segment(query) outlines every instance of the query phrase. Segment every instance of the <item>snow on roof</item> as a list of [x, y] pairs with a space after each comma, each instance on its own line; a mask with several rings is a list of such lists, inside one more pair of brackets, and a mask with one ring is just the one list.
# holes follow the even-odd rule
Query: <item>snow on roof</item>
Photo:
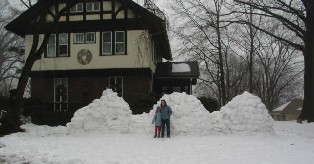
[[177, 72], [191, 72], [191, 69], [189, 65], [185, 63], [175, 64], [174, 62], [172, 65], [172, 72], [176, 73]]
[[278, 111], [276, 112], [281, 111], [289, 105], [291, 101], [289, 102], [288, 102], [284, 104], [273, 110], [274, 111]]

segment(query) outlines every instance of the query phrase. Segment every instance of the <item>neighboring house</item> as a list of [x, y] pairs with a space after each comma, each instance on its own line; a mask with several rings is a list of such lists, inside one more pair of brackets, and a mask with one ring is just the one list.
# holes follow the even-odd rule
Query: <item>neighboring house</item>
[[[67, 12], [63, 14], [51, 36], [43, 57], [34, 63], [31, 74], [31, 90], [32, 96], [39, 99], [48, 106], [47, 109], [57, 111], [75, 110], [89, 103], [93, 100], [100, 97], [103, 91], [107, 88], [111, 88], [121, 96], [127, 99], [133, 96], [155, 92], [160, 94], [165, 93], [169, 93], [174, 91], [191, 93], [191, 87], [199, 76], [199, 71], [198, 64], [194, 62], [178, 63], [161, 63], [162, 59], [172, 60], [172, 56], [168, 38], [165, 19], [152, 13], [155, 10], [148, 10], [141, 6], [131, 0], [76, 0], [77, 3], [70, 8]], [[33, 20], [38, 18], [42, 9], [48, 6], [52, 13], [56, 12], [66, 6], [69, 1], [65, 0], [38, 0], [40, 1], [7, 25], [6, 29], [25, 38], [25, 51], [27, 56], [30, 51], [34, 33], [44, 34], [47, 27], [53, 25], [51, 16], [46, 16], [46, 21], [41, 23], [39, 28], [34, 28]], [[178, 66], [177, 70], [170, 70], [170, 68]]]
[[286, 121], [297, 120], [297, 119], [301, 113], [302, 108], [303, 104], [303, 100], [299, 99], [295, 99], [291, 101], [286, 103], [270, 112], [270, 113], [274, 120], [279, 121]]

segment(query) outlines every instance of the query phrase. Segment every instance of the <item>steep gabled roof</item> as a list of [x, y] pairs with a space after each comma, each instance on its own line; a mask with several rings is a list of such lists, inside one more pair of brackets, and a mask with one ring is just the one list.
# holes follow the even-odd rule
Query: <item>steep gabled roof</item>
[[[159, 50], [161, 54], [164, 54], [164, 58], [171, 60], [172, 56], [168, 36], [165, 25], [166, 21], [152, 13], [138, 4], [131, 0], [115, 0], [118, 2], [125, 5], [135, 13], [141, 16], [141, 18], [145, 24], [144, 27], [148, 28], [154, 39], [156, 43], [160, 45]], [[63, 3], [69, 2], [69, 0], [40, 0], [28, 9], [15, 19], [8, 24], [5, 29], [23, 37], [27, 34], [28, 30], [31, 30], [34, 25], [31, 25], [31, 21], [37, 18], [42, 11], [48, 8], [54, 4]]]
[[54, 0], [49, 0], [43, 1], [45, 0], [41, 0], [39, 1], [24, 12], [15, 19], [5, 26], [5, 29], [14, 33], [18, 35], [23, 37], [25, 36], [24, 25], [28, 24], [28, 23], [36, 18], [40, 13], [42, 9], [47, 8], [52, 5], [54, 4]]
[[[41, 11], [46, 9], [53, 5], [54, 4], [61, 3], [65, 3], [65, 0], [41, 0], [39, 1], [24, 12], [15, 19], [5, 26], [5, 29], [12, 32], [17, 34], [23, 37], [25, 35], [25, 31], [23, 31], [23, 25], [29, 24], [31, 20], [33, 20], [38, 17]], [[141, 15], [145, 20], [153, 22], [152, 23], [152, 27], [156, 27], [156, 25], [159, 29], [163, 29], [164, 24], [164, 20], [155, 15], [138, 4], [134, 2], [131, 0], [115, 0], [123, 4], [125, 4], [132, 9], [132, 11], [136, 13]]]
[[286, 103], [279, 107], [273, 110], [272, 113], [289, 114], [293, 114], [298, 115], [302, 112], [301, 111], [303, 104], [303, 100], [299, 99], [295, 99], [291, 101]]

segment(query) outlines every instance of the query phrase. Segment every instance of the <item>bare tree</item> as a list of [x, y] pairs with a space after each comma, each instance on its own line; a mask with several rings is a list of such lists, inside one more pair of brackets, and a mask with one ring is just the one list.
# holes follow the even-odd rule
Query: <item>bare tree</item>
[[173, 0], [172, 9], [178, 17], [173, 22], [177, 22], [174, 32], [179, 39], [183, 41], [182, 48], [180, 52], [182, 54], [187, 54], [191, 60], [199, 60], [204, 67], [206, 72], [206, 78], [202, 79], [205, 82], [210, 83], [214, 83], [218, 89], [217, 96], [221, 105], [227, 104], [227, 98], [225, 72], [225, 64], [228, 45], [228, 40], [226, 35], [226, 28], [230, 24], [223, 19], [231, 14], [225, 12], [226, 8], [224, 6], [226, 0], [214, 0], [210, 2], [202, 0], [193, 1], [191, 0], [186, 1], [180, 0]]
[[15, 35], [5, 30], [4, 27], [6, 24], [16, 16], [16, 12], [13, 12], [11, 7], [7, 1], [1, 1], [0, 6], [2, 9], [0, 12], [0, 94], [3, 96], [9, 96], [9, 91], [16, 85], [20, 70], [22, 68], [23, 58], [23, 54], [21, 40]]
[[291, 49], [288, 45], [284, 44], [276, 39], [271, 37], [265, 34], [263, 39], [261, 36], [259, 42], [258, 59], [256, 64], [259, 68], [255, 70], [259, 70], [255, 75], [255, 79], [256, 92], [265, 104], [269, 110], [273, 110], [275, 106], [279, 105], [280, 100], [284, 100], [288, 94], [296, 96], [292, 91], [297, 89], [295, 84], [299, 83], [301, 76], [303, 72], [302, 66], [302, 62], [298, 61], [298, 58], [300, 58], [300, 53], [294, 49]]
[[294, 33], [294, 37], [299, 39], [297, 42], [288, 37], [282, 37], [266, 29], [253, 26], [257, 29], [281, 41], [302, 52], [304, 57], [304, 63], [305, 67], [304, 76], [304, 99], [302, 112], [299, 118], [299, 122], [306, 119], [309, 123], [314, 121], [314, 102], [311, 100], [314, 96], [314, 72], [313, 68], [314, 62], [314, 51], [313, 47], [314, 43], [314, 1], [310, 0], [292, 0], [288, 1], [278, 0], [273, 1], [267, 0], [256, 0], [252, 1], [246, 0], [235, 0], [238, 4], [243, 5], [247, 5], [261, 12], [253, 14], [257, 15], [261, 15], [266, 16], [275, 20], [279, 21], [281, 27]]
[[[37, 33], [33, 34], [33, 42], [29, 53], [24, 66], [20, 77], [18, 83], [16, 91], [13, 95], [11, 95], [12, 106], [5, 117], [1, 121], [2, 125], [1, 125], [4, 130], [8, 133], [19, 131], [21, 131], [20, 126], [20, 121], [19, 117], [21, 113], [22, 109], [22, 100], [26, 86], [28, 82], [33, 64], [42, 57], [43, 54], [49, 40], [50, 35], [51, 35], [57, 26], [59, 21], [60, 17], [74, 5], [77, 2], [73, 0], [69, 1], [66, 1], [66, 5], [57, 11], [50, 8], [52, 6], [58, 4], [58, 1], [48, 0], [50, 1], [44, 0], [40, 0], [36, 3], [41, 3], [41, 6], [39, 14], [38, 19], [34, 19], [30, 22], [35, 31], [41, 31], [37, 28], [42, 28], [42, 25], [47, 23], [47, 16], [53, 18], [49, 26], [45, 30], [44, 34]], [[43, 36], [41, 39], [41, 35]]]

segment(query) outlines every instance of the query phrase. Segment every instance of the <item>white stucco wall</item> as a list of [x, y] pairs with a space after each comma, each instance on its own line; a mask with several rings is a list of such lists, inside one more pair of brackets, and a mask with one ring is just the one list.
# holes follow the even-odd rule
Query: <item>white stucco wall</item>
[[[102, 56], [100, 50], [100, 40], [101, 34], [100, 32], [96, 32], [96, 43], [74, 44], [73, 41], [73, 33], [70, 34], [70, 48], [69, 57], [64, 57], [46, 58], [44, 57], [40, 60], [36, 61], [32, 69], [34, 71], [57, 70], [65, 70], [88, 69], [99, 69], [122, 68], [150, 68], [155, 72], [155, 66], [152, 59], [153, 50], [153, 46], [151, 45], [151, 41], [148, 36], [149, 36], [148, 31], [138, 30], [131, 31], [127, 31], [127, 51], [126, 55], [122, 55]], [[88, 65], [83, 65], [78, 62], [77, 57], [78, 52], [83, 49], [88, 49], [92, 54], [92, 60]], [[32, 35], [25, 35], [25, 44], [26, 56], [30, 51], [32, 40]], [[83, 21], [83, 15], [73, 15], [69, 16], [69, 21]], [[87, 20], [100, 20], [100, 14], [87, 14], [86, 17]], [[111, 1], [105, 1], [103, 5], [104, 11], [112, 11], [112, 6]], [[124, 15], [125, 11], [121, 10], [117, 15], [116, 19], [124, 19]], [[128, 18], [135, 18], [135, 15], [133, 11], [128, 9]], [[103, 14], [103, 19], [107, 20], [112, 18], [112, 14]], [[114, 11], [118, 11], [118, 9], [122, 5], [116, 2]], [[63, 9], [66, 4], [59, 4], [59, 10]], [[66, 17], [62, 16], [59, 20], [63, 22], [66, 21]], [[47, 21], [51, 21], [54, 19], [50, 16], [47, 16]], [[55, 9], [54, 6], [49, 9], [54, 13]], [[96, 31], [86, 31], [89, 32], [94, 32]], [[114, 44], [114, 40], [112, 43]]]
[[[127, 54], [123, 55], [101, 56], [100, 47], [101, 46], [100, 41], [101, 33], [96, 31], [96, 43], [74, 44], [73, 41], [73, 34], [70, 34], [70, 57], [64, 57], [46, 58], [44, 57], [40, 60], [36, 61], [32, 69], [34, 71], [57, 70], [65, 70], [88, 69], [99, 69], [122, 68], [151, 68], [154, 72], [155, 68], [152, 58], [152, 48], [150, 40], [143, 39], [142, 35], [148, 36], [148, 31], [136, 30], [131, 31], [127, 31]], [[92, 54], [92, 60], [89, 64], [85, 65], [80, 64], [77, 59], [77, 53], [82, 49], [88, 49]], [[25, 48], [27, 56], [30, 51], [31, 46], [32, 42], [32, 36], [28, 34], [25, 38]]]

